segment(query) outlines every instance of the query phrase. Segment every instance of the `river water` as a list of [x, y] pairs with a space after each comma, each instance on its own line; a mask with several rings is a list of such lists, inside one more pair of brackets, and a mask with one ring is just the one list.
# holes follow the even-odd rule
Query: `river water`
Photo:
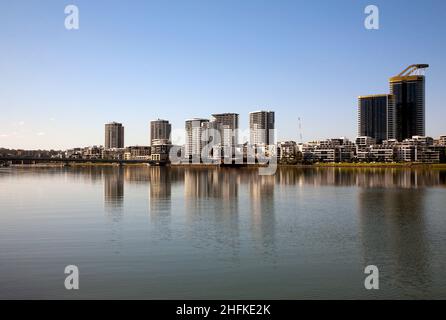
[[[197, 299], [403, 299], [446, 298], [446, 170], [316, 168], [305, 169], [279, 168], [275, 176], [259, 176], [257, 169], [166, 167], [108, 167], [93, 166], [61, 168], [0, 168], [0, 298], [23, 299], [78, 298]], [[366, 290], [364, 286], [364, 267], [375, 264], [379, 270], [379, 290]], [[79, 268], [79, 290], [66, 290], [64, 269], [69, 264]]]

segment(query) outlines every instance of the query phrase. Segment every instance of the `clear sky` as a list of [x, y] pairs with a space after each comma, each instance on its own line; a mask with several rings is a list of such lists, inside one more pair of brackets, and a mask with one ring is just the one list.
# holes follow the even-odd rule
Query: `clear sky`
[[[238, 0], [174, 1], [48, 0], [42, 1], [0, 0], [0, 147], [36, 149], [41, 148], [64, 148], [104, 144], [104, 123], [111, 121], [123, 122], [126, 132], [125, 145], [148, 145], [148, 122], [161, 117], [170, 120], [174, 128], [183, 129], [185, 118], [208, 117], [211, 113], [236, 112], [240, 113], [240, 127], [247, 128], [249, 111], [268, 109], [276, 111], [276, 124], [279, 140], [289, 139], [298, 140], [298, 117], [302, 118], [303, 141], [344, 136], [355, 138], [357, 130], [357, 95], [388, 93], [388, 79], [412, 63], [427, 63], [431, 65], [426, 74], [426, 114], [427, 134], [435, 137], [446, 133], [446, 1], [422, 0], [363, 1], [359, 0], [291, 1]], [[80, 12], [80, 30], [67, 31], [64, 26], [64, 7], [70, 4], [78, 5]], [[380, 10], [380, 30], [367, 30], [364, 26], [364, 8], [369, 4], [376, 4]]]

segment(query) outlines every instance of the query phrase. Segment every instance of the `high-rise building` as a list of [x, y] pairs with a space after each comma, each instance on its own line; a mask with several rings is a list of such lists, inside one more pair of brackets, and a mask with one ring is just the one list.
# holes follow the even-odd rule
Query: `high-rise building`
[[169, 144], [170, 142], [171, 128], [171, 124], [166, 120], [158, 119], [150, 122], [150, 139], [151, 145], [156, 144], [162, 143], [165, 144]]
[[201, 156], [201, 152], [203, 148], [207, 143], [204, 136], [207, 133], [205, 132], [209, 127], [209, 120], [207, 119], [193, 118], [195, 119], [190, 119], [185, 121], [186, 138], [185, 149], [185, 158], [196, 158]]
[[238, 143], [239, 114], [235, 113], [223, 113], [221, 114], [213, 114], [211, 118], [211, 127], [218, 130], [220, 134], [221, 144], [222, 146], [226, 146], [235, 147]]
[[105, 124], [105, 149], [123, 148], [124, 146], [124, 128], [122, 124], [120, 123], [113, 122], [111, 123]]
[[375, 95], [360, 96], [358, 99], [358, 136], [363, 137], [370, 137], [376, 140], [377, 144], [383, 141], [389, 139], [388, 132], [393, 130], [392, 128], [388, 128], [388, 125], [391, 124], [392, 114], [389, 114], [389, 111], [393, 111], [392, 104], [392, 95], [386, 94], [381, 94]]
[[390, 119], [390, 127], [394, 130], [389, 132], [389, 137], [400, 141], [415, 136], [425, 136], [425, 77], [421, 73], [424, 69], [430, 66], [426, 64], [417, 64], [410, 66], [398, 75], [389, 79], [390, 93], [393, 97], [394, 103], [391, 112], [393, 119]]
[[274, 134], [275, 124], [275, 113], [272, 111], [256, 111], [249, 114], [250, 140], [251, 145], [260, 145], [258, 144], [270, 145], [275, 144], [275, 138]]

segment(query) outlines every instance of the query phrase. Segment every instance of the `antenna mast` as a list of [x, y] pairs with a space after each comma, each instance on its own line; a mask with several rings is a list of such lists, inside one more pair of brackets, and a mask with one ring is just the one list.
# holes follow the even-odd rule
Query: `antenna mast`
[[302, 122], [300, 117], [299, 116], [298, 121], [299, 139], [301, 144], [303, 144], [302, 131]]

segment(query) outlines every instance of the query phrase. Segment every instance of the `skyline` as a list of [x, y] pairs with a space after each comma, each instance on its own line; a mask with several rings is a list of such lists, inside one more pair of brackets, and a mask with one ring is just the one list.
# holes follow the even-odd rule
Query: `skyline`
[[361, 95], [388, 93], [388, 80], [410, 64], [424, 62], [432, 65], [426, 74], [426, 135], [436, 137], [446, 134], [444, 119], [446, 115], [444, 84], [446, 46], [437, 35], [446, 25], [442, 19], [446, 4], [440, 1], [430, 1], [431, 6], [415, 3], [373, 1], [380, 9], [380, 29], [371, 31], [363, 28], [365, 1], [345, 1], [340, 3], [248, 2], [207, 3], [196, 1], [186, 4], [178, 2], [166, 4], [135, 1], [132, 5], [117, 1], [107, 2], [106, 10], [98, 3], [71, 1], [80, 8], [80, 30], [68, 31], [63, 28], [65, 2], [49, 1], [42, 4], [21, 2], [10, 4], [0, 4], [0, 35], [7, 50], [0, 51], [0, 66], [2, 70], [0, 108], [0, 147], [31, 149], [65, 149], [82, 146], [103, 144], [103, 124], [114, 120], [126, 125], [126, 145], [149, 145], [149, 122], [157, 118], [170, 120], [173, 129], [184, 129], [184, 119], [198, 117], [208, 118], [210, 114], [228, 112], [240, 113], [240, 129], [248, 130], [248, 113], [253, 110], [268, 109], [276, 111], [277, 140], [298, 140], [298, 118], [302, 118], [303, 142], [343, 136], [354, 138], [357, 134], [357, 98]]

